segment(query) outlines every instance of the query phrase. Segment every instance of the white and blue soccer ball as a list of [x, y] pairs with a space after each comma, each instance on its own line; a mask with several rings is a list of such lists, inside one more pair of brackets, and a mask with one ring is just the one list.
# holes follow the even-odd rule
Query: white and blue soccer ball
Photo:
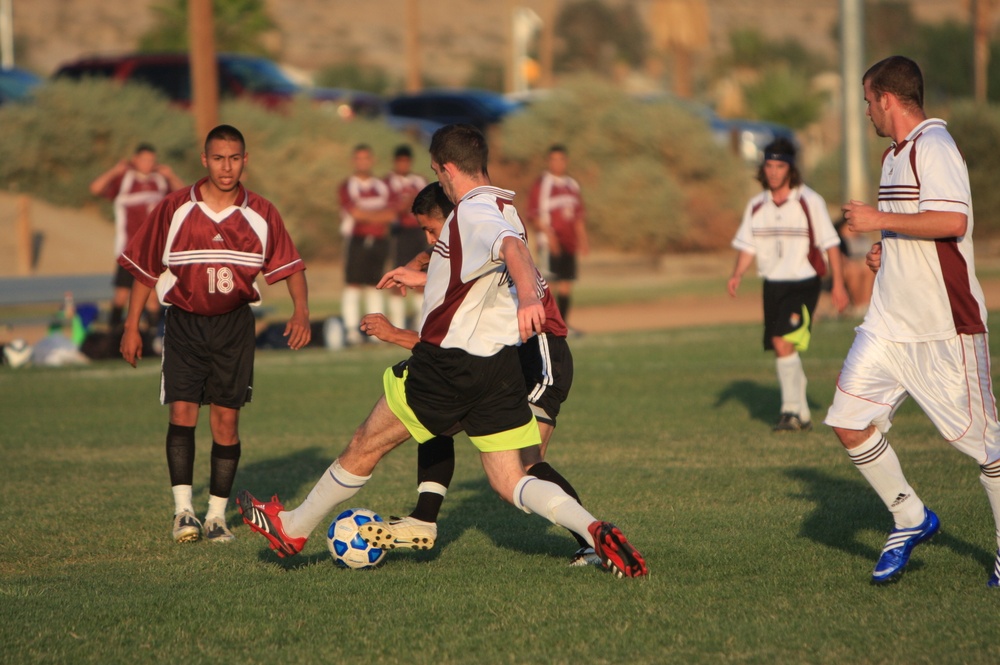
[[363, 569], [375, 567], [385, 557], [385, 550], [368, 544], [358, 531], [358, 527], [369, 522], [384, 522], [382, 518], [373, 511], [362, 508], [351, 508], [340, 513], [331, 524], [327, 534], [328, 546], [337, 566], [354, 569]]

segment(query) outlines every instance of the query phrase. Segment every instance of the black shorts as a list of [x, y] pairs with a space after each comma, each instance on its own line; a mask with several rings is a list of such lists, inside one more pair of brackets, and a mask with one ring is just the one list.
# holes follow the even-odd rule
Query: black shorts
[[115, 288], [122, 288], [131, 289], [134, 282], [134, 277], [130, 272], [120, 265], [118, 265], [114, 275], [112, 283]]
[[409, 228], [401, 227], [396, 232], [394, 236], [394, 263], [393, 267], [401, 266], [406, 264], [428, 248], [425, 232], [420, 228]]
[[161, 401], [164, 405], [176, 401], [216, 405], [237, 409], [251, 401], [255, 344], [255, 320], [249, 305], [245, 305], [231, 312], [215, 316], [200, 316], [172, 306], [166, 310], [162, 360]]
[[549, 272], [553, 281], [572, 281], [577, 279], [577, 257], [575, 253], [568, 253], [564, 252], [558, 255], [550, 255], [549, 260]]
[[[764, 330], [763, 344], [765, 350], [774, 350], [772, 338], [785, 336], [798, 330], [805, 324], [811, 329], [811, 324], [820, 293], [820, 277], [815, 277], [801, 281], [773, 281], [765, 280], [763, 288]], [[803, 306], [808, 310], [808, 325], [803, 314]]]
[[389, 242], [387, 238], [368, 237], [351, 237], [348, 247], [345, 279], [347, 284], [376, 286], [381, 279], [385, 272], [385, 266], [388, 255]]
[[393, 368], [399, 377], [407, 366], [408, 372], [405, 387], [406, 402], [422, 425], [431, 433], [440, 434], [451, 430], [458, 423], [470, 437], [486, 436], [522, 427], [531, 421], [532, 413], [525, 398], [525, 385], [516, 347], [505, 347], [492, 357], [474, 356], [460, 349], [447, 349], [424, 343], [414, 345], [410, 359]]
[[527, 389], [527, 395], [531, 410], [538, 421], [554, 426], [562, 404], [566, 400], [573, 381], [573, 359], [566, 338], [543, 333], [533, 337], [518, 347], [520, 361]]

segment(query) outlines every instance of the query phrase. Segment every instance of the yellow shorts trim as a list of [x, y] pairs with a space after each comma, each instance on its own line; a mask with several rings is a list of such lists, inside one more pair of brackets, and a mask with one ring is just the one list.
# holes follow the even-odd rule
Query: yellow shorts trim
[[810, 315], [807, 307], [803, 304], [802, 309], [803, 318], [802, 324], [799, 328], [781, 337], [794, 345], [796, 351], [803, 352], [808, 349], [811, 339], [810, 321], [811, 321]]
[[540, 444], [541, 439], [537, 421], [533, 415], [530, 421], [521, 427], [485, 436], [469, 437], [472, 443], [482, 452], [493, 452], [522, 449], [534, 445]]

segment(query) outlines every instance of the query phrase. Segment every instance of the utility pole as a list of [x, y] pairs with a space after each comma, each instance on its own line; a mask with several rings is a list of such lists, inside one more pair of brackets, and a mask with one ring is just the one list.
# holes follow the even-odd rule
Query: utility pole
[[0, 68], [5, 69], [10, 69], [14, 67], [13, 12], [13, 0], [0, 0]]
[[539, 83], [541, 88], [548, 89], [554, 85], [554, 44], [556, 13], [556, 0], [545, 0], [542, 21], [542, 29], [539, 47], [540, 75]]
[[841, 20], [841, 43], [844, 157], [843, 162], [843, 177], [844, 195], [847, 200], [867, 201], [867, 176], [866, 147], [864, 130], [863, 95], [862, 77], [864, 72], [863, 28], [864, 24], [863, 9], [863, 0], [840, 0]]
[[506, 54], [504, 72], [504, 92], [509, 93], [514, 92], [516, 87], [516, 75], [515, 70], [517, 57], [517, 53], [515, 31], [515, 20], [516, 0], [506, 0], [503, 4], [503, 19], [506, 26]]
[[419, 92], [422, 88], [420, 40], [420, 17], [418, 0], [406, 0], [405, 42], [406, 58], [406, 91], [410, 93]]
[[215, 48], [212, 0], [189, 0], [188, 7], [190, 53], [189, 57], [192, 89], [192, 104], [198, 141], [202, 141], [218, 123], [219, 90], [218, 79], [218, 67]]
[[990, 45], [991, 19], [993, 0], [973, 0], [973, 23], [974, 45], [973, 49], [974, 63], [974, 96], [976, 103], [982, 105], [987, 103], [988, 97], [988, 71], [990, 56]]

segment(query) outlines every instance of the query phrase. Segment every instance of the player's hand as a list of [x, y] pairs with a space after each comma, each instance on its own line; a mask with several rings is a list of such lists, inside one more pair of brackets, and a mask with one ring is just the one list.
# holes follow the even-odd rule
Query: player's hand
[[136, 367], [138, 361], [142, 356], [142, 349], [143, 345], [141, 337], [138, 331], [132, 328], [126, 327], [120, 342], [120, 352], [124, 360], [129, 363], [132, 367]]
[[730, 297], [734, 298], [737, 296], [737, 292], [738, 288], [741, 283], [741, 276], [734, 275], [729, 278], [727, 285], [727, 289]]
[[520, 334], [522, 342], [528, 341], [534, 334], [542, 332], [542, 326], [546, 319], [544, 308], [540, 300], [536, 296], [528, 299], [519, 299], [517, 314]]
[[850, 297], [843, 282], [835, 282], [831, 288], [831, 300], [838, 312], [842, 312], [846, 309], [850, 302]]
[[406, 288], [417, 288], [425, 286], [427, 277], [425, 272], [414, 270], [404, 267], [398, 267], [386, 273], [378, 283], [377, 288], [381, 289], [392, 288], [400, 288], [404, 296], [406, 292]]
[[290, 349], [295, 350], [301, 349], [311, 341], [311, 326], [307, 314], [296, 312], [292, 316], [286, 325], [283, 336], [288, 338], [288, 345]]
[[159, 173], [165, 177], [170, 178], [175, 175], [172, 169], [169, 165], [165, 164], [158, 164], [154, 170]]
[[848, 228], [852, 231], [858, 233], [865, 233], [873, 231], [881, 230], [880, 217], [881, 213], [875, 208], [863, 202], [853, 200], [841, 206]]
[[873, 273], [877, 273], [880, 268], [881, 261], [882, 243], [878, 242], [874, 244], [866, 255], [865, 259], [865, 263]]
[[383, 341], [390, 341], [388, 338], [399, 329], [391, 324], [385, 315], [377, 313], [363, 315], [359, 328], [362, 332], [369, 336], [371, 336]]

